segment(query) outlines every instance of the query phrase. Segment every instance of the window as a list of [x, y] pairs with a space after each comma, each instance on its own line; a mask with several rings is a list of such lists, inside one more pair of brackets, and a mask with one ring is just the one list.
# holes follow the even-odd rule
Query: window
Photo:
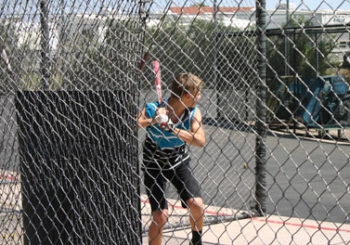
[[350, 48], [350, 41], [340, 41], [337, 43], [337, 47], [341, 49], [345, 49]]

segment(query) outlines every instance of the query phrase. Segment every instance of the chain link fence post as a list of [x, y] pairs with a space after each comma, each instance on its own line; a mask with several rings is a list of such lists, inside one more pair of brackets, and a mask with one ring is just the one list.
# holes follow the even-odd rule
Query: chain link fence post
[[266, 130], [267, 125], [266, 120], [266, 0], [256, 0], [257, 38], [257, 61], [258, 75], [257, 86], [256, 121], [256, 128], [257, 132], [256, 139], [256, 158], [255, 156], [256, 164], [256, 189], [255, 193], [256, 197], [256, 202], [255, 209], [258, 215], [262, 216], [266, 214], [266, 199], [267, 195], [266, 182]]
[[41, 85], [42, 89], [46, 90], [49, 89], [50, 83], [50, 76], [51, 78], [50, 69], [51, 65], [50, 56], [50, 37], [48, 19], [49, 21], [49, 12], [47, 0], [40, 0], [40, 19], [41, 27], [40, 25], [41, 35], [40, 39], [41, 47]]

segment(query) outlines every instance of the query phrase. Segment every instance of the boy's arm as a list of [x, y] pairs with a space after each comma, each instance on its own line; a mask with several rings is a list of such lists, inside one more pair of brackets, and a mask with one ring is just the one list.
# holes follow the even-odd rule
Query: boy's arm
[[206, 139], [205, 138], [205, 133], [202, 124], [202, 116], [201, 112], [199, 108], [197, 108], [191, 124], [191, 130], [189, 131], [181, 129], [175, 128], [173, 129], [173, 133], [183, 140], [187, 143], [196, 146], [200, 147], [204, 147]]
[[[149, 118], [146, 112], [146, 108], [145, 107], [139, 115], [138, 114], [137, 124], [138, 128], [145, 128], [149, 126], [153, 126], [154, 124], [158, 123], [155, 116], [153, 118]], [[164, 108], [160, 108], [156, 110], [156, 115], [162, 114], [166, 114], [168, 113], [166, 109]]]
[[154, 118], [149, 118], [146, 114], [146, 109], [144, 108], [138, 116], [137, 120], [137, 124], [138, 128], [145, 128], [152, 125], [156, 122]]

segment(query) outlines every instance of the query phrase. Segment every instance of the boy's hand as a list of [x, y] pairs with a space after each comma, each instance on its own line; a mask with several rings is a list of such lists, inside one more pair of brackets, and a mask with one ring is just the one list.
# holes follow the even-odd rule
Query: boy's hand
[[163, 107], [161, 107], [157, 108], [157, 112], [156, 110], [157, 115], [164, 114], [168, 114], [168, 110], [167, 109]]
[[160, 124], [167, 123], [169, 119], [167, 114], [158, 114], [155, 118], [155, 119], [159, 125]]
[[157, 112], [155, 113], [157, 113], [155, 119], [156, 121], [162, 129], [166, 129], [167, 128], [168, 120], [169, 122], [168, 111], [164, 108], [158, 108]]
[[175, 128], [175, 124], [173, 123], [171, 119], [169, 119], [167, 125], [166, 130], [170, 132], [173, 132]]

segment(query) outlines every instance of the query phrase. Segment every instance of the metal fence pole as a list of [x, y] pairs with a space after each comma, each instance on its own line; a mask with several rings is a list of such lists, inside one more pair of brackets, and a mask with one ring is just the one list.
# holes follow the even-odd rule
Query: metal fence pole
[[222, 113], [220, 107], [221, 102], [220, 83], [220, 79], [218, 79], [218, 34], [217, 11], [218, 13], [217, 1], [215, 0], [213, 3], [213, 12], [214, 10], [213, 17], [214, 24], [213, 37], [214, 35], [213, 42], [213, 47], [214, 51], [213, 60], [214, 58], [213, 66], [214, 78], [213, 76], [214, 85], [216, 90], [217, 108], [216, 120], [221, 121], [222, 119]]
[[[286, 60], [285, 65], [285, 75], [288, 76], [290, 72], [289, 69], [289, 41], [288, 32], [286, 32], [285, 41], [285, 56]], [[286, 23], [285, 25], [286, 31], [289, 25], [289, 0], [287, 0], [286, 5]]]
[[41, 38], [41, 63], [40, 67], [41, 73], [41, 86], [44, 90], [49, 88], [50, 72], [50, 65], [49, 54], [50, 50], [49, 43], [49, 39], [48, 12], [48, 8], [47, 1], [45, 0], [41, 0], [40, 3], [40, 8]]
[[[217, 20], [217, 10], [218, 12], [217, 6], [217, 2], [218, 1], [214, 0], [213, 5], [213, 12], [214, 10], [213, 17], [214, 24], [213, 37], [214, 35], [213, 42], [214, 60], [213, 64], [214, 68], [213, 70], [214, 74], [214, 84], [217, 85], [217, 49], [217, 29], [218, 25]], [[218, 90], [219, 92], [219, 89]]]
[[260, 76], [258, 80], [257, 87], [257, 97], [259, 101], [257, 101], [256, 106], [257, 115], [256, 122], [256, 128], [257, 132], [256, 141], [256, 151], [255, 155], [256, 161], [256, 169], [255, 167], [256, 175], [256, 204], [255, 208], [258, 215], [263, 215], [266, 211], [266, 182], [265, 178], [266, 166], [266, 107], [265, 103], [266, 99], [266, 32], [266, 14], [265, 10], [266, 2], [265, 0], [257, 0], [256, 3], [257, 36], [257, 41], [258, 53], [257, 57], [258, 67], [258, 73]]

